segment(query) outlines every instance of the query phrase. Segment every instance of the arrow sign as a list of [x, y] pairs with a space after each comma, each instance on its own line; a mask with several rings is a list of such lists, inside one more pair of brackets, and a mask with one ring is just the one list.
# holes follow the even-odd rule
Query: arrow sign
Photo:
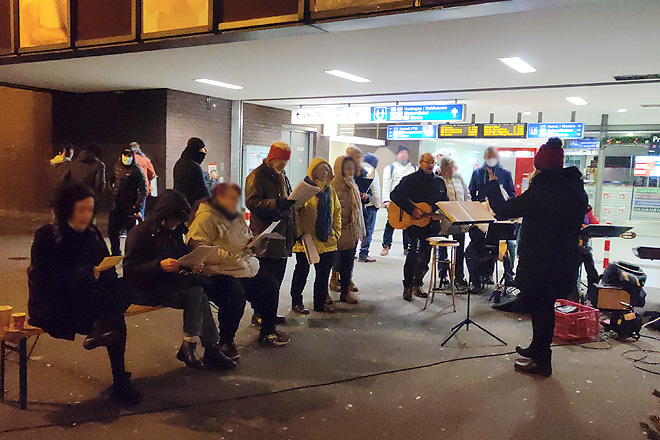
[[453, 117], [456, 118], [456, 117], [459, 112], [460, 111], [456, 108], [453, 108], [451, 111]]

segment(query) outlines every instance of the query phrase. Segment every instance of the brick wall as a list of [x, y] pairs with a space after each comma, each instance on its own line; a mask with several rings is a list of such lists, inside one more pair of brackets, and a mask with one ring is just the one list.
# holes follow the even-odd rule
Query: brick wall
[[51, 133], [52, 129], [51, 106], [51, 94], [11, 88], [0, 87], [0, 149], [2, 156], [0, 163], [0, 210], [6, 210], [39, 213], [48, 211], [46, 200], [45, 175], [52, 152]]
[[282, 126], [286, 124], [291, 125], [291, 111], [252, 104], [244, 104], [244, 120], [243, 145], [270, 146], [274, 141], [281, 140], [282, 136]]
[[205, 169], [208, 164], [213, 163], [218, 164], [220, 174], [227, 182], [230, 178], [231, 144], [231, 101], [212, 97], [207, 103], [207, 97], [190, 93], [171, 90], [167, 90], [167, 112], [166, 133], [167, 149], [166, 153], [167, 183], [168, 188], [173, 187], [173, 179], [172, 172], [174, 165], [185, 148], [187, 141], [190, 137], [200, 137], [205, 143], [208, 150], [207, 158], [202, 165]]

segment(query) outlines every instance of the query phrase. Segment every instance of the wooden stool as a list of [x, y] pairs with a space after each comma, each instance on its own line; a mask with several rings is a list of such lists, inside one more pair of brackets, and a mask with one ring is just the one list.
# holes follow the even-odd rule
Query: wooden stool
[[[452, 297], [453, 307], [453, 311], [456, 312], [455, 278], [456, 260], [456, 252], [459, 242], [442, 237], [430, 237], [426, 239], [432, 247], [431, 270], [431, 275], [429, 293], [423, 310], [427, 309], [430, 296], [432, 304], [434, 302], [435, 292], [441, 290], [438, 284], [438, 272], [440, 264], [449, 264], [450, 286], [450, 292]], [[438, 254], [440, 248], [448, 248], [448, 259], [439, 260]]]

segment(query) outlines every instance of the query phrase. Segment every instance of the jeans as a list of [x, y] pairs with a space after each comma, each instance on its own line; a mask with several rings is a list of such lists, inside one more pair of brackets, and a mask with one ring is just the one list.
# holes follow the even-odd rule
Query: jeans
[[439, 235], [440, 225], [438, 221], [432, 221], [429, 225], [423, 228], [412, 226], [407, 229], [410, 239], [410, 246], [404, 267], [404, 279], [403, 284], [405, 288], [410, 288], [422, 286], [424, 278], [429, 269], [429, 264], [432, 248], [426, 238]]
[[136, 225], [137, 219], [132, 215], [127, 215], [126, 213], [116, 210], [112, 210], [109, 215], [108, 228], [108, 234], [111, 245], [111, 249], [112, 255], [122, 255], [120, 245], [120, 234], [123, 229], [128, 233]]
[[339, 273], [339, 277], [341, 289], [341, 296], [345, 297], [349, 292], [354, 266], [354, 257], [356, 248], [337, 251], [334, 260], [334, 269]]
[[[314, 265], [316, 274], [314, 285], [314, 309], [318, 311], [324, 310], [325, 306], [325, 301], [328, 295], [328, 286], [331, 268], [332, 269], [335, 252], [327, 252], [320, 254], [320, 262]], [[305, 252], [299, 252], [294, 255], [296, 255], [296, 264], [292, 280], [291, 294], [293, 306], [303, 306], [303, 292], [310, 269]]]
[[368, 258], [369, 254], [370, 246], [372, 241], [372, 237], [374, 232], [376, 220], [378, 209], [374, 206], [368, 206], [363, 209], [364, 220], [365, 220], [366, 233], [365, 237], [362, 238], [359, 256], [360, 259], [364, 259]]
[[[393, 239], [394, 228], [390, 225], [388, 220], [386, 224], [383, 235], [383, 244], [382, 242], [383, 247], [391, 248]], [[403, 246], [404, 250], [410, 249], [411, 238], [407, 229], [403, 231]]]
[[246, 298], [262, 319], [261, 334], [265, 335], [274, 333], [276, 328], [276, 319], [278, 304], [279, 283], [276, 278], [262, 268], [254, 278], [236, 278], [224, 275], [219, 275], [212, 277], [212, 286], [209, 292], [209, 298], [219, 307], [220, 341], [233, 341], [244, 311]]
[[157, 295], [160, 305], [176, 309], [183, 309], [183, 331], [186, 336], [199, 336], [203, 347], [209, 347], [217, 344], [219, 339], [218, 332], [210, 307], [208, 298], [202, 286], [192, 286], [190, 287], [166, 288], [158, 292]]

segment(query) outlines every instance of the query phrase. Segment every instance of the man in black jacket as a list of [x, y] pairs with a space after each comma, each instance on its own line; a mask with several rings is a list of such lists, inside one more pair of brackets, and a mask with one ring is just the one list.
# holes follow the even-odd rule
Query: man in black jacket
[[[264, 250], [257, 255], [262, 269], [275, 277], [280, 287], [284, 277], [288, 258], [292, 256], [292, 251], [296, 238], [295, 216], [292, 208], [296, 201], [288, 201], [291, 190], [291, 185], [284, 170], [291, 156], [290, 146], [280, 141], [272, 144], [268, 155], [262, 164], [248, 175], [245, 186], [245, 198], [246, 206], [250, 211], [250, 228], [255, 236], [261, 234], [273, 221], [281, 221], [274, 231], [284, 236], [286, 240], [269, 240]], [[255, 314], [252, 323], [259, 323], [259, 317]], [[278, 317], [278, 323], [282, 323], [285, 317]]]
[[203, 141], [199, 138], [193, 137], [188, 140], [187, 145], [180, 158], [176, 163], [173, 171], [174, 189], [182, 193], [186, 198], [189, 204], [194, 207], [199, 200], [210, 197], [210, 193], [207, 187], [203, 171], [200, 165], [206, 157], [207, 150]]
[[516, 363], [516, 369], [523, 372], [548, 376], [552, 375], [551, 350], [555, 322], [554, 305], [556, 299], [565, 297], [575, 290], [580, 262], [579, 247], [579, 234], [587, 209], [588, 198], [585, 192], [581, 174], [576, 167], [564, 168], [564, 153], [561, 139], [552, 138], [539, 149], [534, 161], [538, 174], [531, 179], [529, 189], [521, 195], [505, 202], [495, 174], [491, 172], [489, 184], [485, 188], [490, 205], [497, 215], [497, 219], [523, 218], [520, 234], [519, 261], [515, 285], [521, 290], [519, 299], [521, 311], [531, 312], [533, 328], [533, 339], [529, 348], [516, 347], [517, 352], [529, 360]]
[[98, 158], [101, 154], [101, 148], [95, 143], [90, 143], [77, 153], [69, 165], [67, 174], [64, 179], [73, 184], [82, 184], [87, 186], [92, 189], [97, 200], [100, 200], [106, 185], [106, 169], [105, 164]]
[[137, 219], [141, 218], [140, 212], [146, 197], [146, 183], [143, 175], [135, 160], [133, 151], [129, 147], [123, 151], [120, 160], [113, 166], [113, 172], [110, 177], [109, 184], [113, 197], [113, 208], [109, 215], [108, 232], [111, 245], [112, 255], [121, 255], [120, 242], [120, 234], [123, 229], [128, 233], [136, 225]]
[[[433, 211], [437, 210], [436, 202], [448, 200], [446, 187], [442, 179], [434, 174], [435, 159], [431, 154], [427, 153], [421, 157], [419, 170], [403, 178], [391, 194], [391, 200], [402, 209], [416, 220], [422, 219], [423, 215], [420, 209], [416, 207], [414, 203], [427, 203]], [[404, 286], [403, 299], [411, 302], [413, 295], [424, 298], [429, 294], [422, 291], [423, 279], [428, 271], [431, 252], [431, 247], [426, 238], [439, 235], [440, 229], [439, 216], [434, 216], [427, 227], [410, 226], [406, 230], [410, 239], [410, 249], [404, 267]]]
[[184, 242], [183, 237], [186, 231], [184, 224], [190, 213], [190, 206], [181, 194], [173, 190], [166, 190], [159, 198], [148, 220], [140, 224], [129, 233], [126, 245], [126, 255], [123, 266], [126, 279], [139, 292], [134, 299], [135, 303], [149, 305], [160, 305], [177, 309], [183, 309], [183, 342], [176, 358], [192, 368], [201, 368], [203, 363], [196, 356], [196, 344], [199, 339], [205, 349], [203, 365], [211, 369], [226, 370], [236, 368], [235, 362], [228, 358], [220, 351], [218, 330], [211, 312], [209, 302], [203, 286], [208, 282], [206, 278], [197, 274], [202, 268], [182, 268], [177, 259], [192, 251]]

